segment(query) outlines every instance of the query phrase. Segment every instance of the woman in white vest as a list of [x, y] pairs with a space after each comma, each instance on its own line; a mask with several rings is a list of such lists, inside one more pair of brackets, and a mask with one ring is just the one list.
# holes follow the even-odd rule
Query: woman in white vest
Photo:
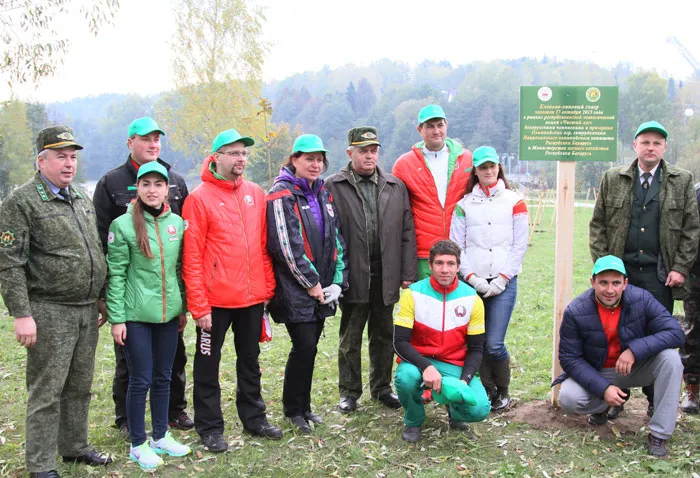
[[469, 178], [466, 189], [467, 193], [454, 209], [449, 237], [461, 247], [460, 273], [463, 279], [477, 291], [485, 301], [486, 339], [485, 351], [480, 369], [480, 377], [490, 399], [493, 411], [503, 411], [509, 406], [510, 357], [504, 341], [517, 296], [517, 276], [520, 272], [528, 241], [528, 212], [524, 197], [510, 189], [496, 151], [493, 147], [483, 146], [476, 149], [473, 154], [473, 173]]

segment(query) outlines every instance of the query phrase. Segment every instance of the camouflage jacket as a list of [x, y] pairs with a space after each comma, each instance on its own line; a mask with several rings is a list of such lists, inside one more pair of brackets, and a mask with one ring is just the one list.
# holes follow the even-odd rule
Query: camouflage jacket
[[[689, 171], [667, 164], [663, 159], [660, 164], [661, 174], [659, 237], [662, 257], [667, 271], [676, 271], [681, 273], [687, 278], [696, 258], [700, 233], [700, 220], [698, 214], [698, 206], [695, 195], [692, 175]], [[604, 173], [589, 228], [589, 246], [593, 261], [605, 255], [611, 254], [623, 258], [624, 250], [631, 218], [632, 201], [634, 193], [634, 180], [636, 176], [637, 159], [631, 165], [612, 168]], [[689, 280], [683, 288], [673, 288], [674, 299], [679, 300], [685, 298], [689, 292]]]
[[81, 191], [70, 185], [71, 204], [53, 193], [37, 171], [34, 178], [11, 193], [0, 208], [0, 291], [11, 316], [19, 317], [32, 315], [29, 300], [63, 304], [85, 304], [94, 303], [99, 295], [105, 280], [107, 266], [98, 234], [92, 201]]

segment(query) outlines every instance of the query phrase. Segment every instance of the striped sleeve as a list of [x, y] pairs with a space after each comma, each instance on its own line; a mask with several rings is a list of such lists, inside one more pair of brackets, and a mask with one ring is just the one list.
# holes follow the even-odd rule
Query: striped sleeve
[[485, 333], [485, 314], [484, 305], [482, 299], [477, 295], [476, 295], [469, 322], [467, 326], [467, 335], [477, 335]]
[[415, 310], [413, 294], [409, 287], [409, 290], [404, 291], [401, 295], [394, 318], [394, 325], [412, 329], [414, 324], [415, 316]]
[[504, 269], [501, 273], [509, 279], [516, 275], [520, 269], [528, 246], [529, 226], [529, 218], [527, 205], [524, 199], [519, 199], [513, 207], [513, 242]]

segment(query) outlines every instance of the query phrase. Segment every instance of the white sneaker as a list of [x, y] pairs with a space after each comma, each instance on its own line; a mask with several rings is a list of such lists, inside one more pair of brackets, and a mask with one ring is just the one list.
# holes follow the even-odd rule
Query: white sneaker
[[130, 459], [135, 462], [144, 470], [153, 470], [164, 463], [162, 459], [157, 455], [147, 442], [144, 443], [136, 447], [130, 446]]
[[175, 457], [181, 457], [191, 453], [191, 448], [188, 446], [180, 443], [173, 438], [168, 431], [166, 435], [162, 438], [156, 441], [155, 442], [151, 436], [149, 443], [150, 447], [155, 453], [164, 454]]

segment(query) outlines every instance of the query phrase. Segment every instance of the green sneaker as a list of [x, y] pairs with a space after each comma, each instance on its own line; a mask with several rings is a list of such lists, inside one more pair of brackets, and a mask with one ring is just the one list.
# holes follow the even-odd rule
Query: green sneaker
[[146, 442], [136, 447], [130, 446], [130, 459], [135, 462], [145, 471], [150, 471], [155, 469], [164, 463], [162, 459], [158, 456], [150, 446], [148, 442]]
[[151, 448], [155, 453], [164, 454], [175, 457], [181, 457], [191, 453], [191, 448], [188, 446], [180, 443], [173, 438], [169, 432], [166, 432], [166, 435], [162, 438], [156, 441], [155, 442], [151, 436], [149, 443]]

